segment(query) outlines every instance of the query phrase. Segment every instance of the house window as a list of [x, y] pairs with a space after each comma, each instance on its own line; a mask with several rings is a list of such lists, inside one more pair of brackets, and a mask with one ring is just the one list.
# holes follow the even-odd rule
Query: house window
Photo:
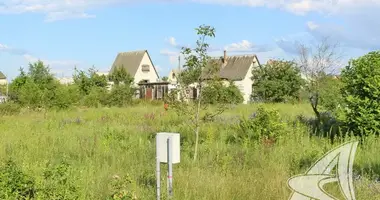
[[175, 79], [175, 73], [172, 73], [172, 79]]
[[150, 66], [148, 65], [142, 65], [142, 71], [145, 72], [149, 72], [150, 70]]

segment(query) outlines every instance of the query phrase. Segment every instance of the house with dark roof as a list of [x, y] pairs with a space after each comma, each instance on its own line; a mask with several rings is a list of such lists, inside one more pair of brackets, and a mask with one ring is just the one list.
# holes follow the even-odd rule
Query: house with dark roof
[[134, 82], [136, 86], [140, 83], [150, 83], [159, 81], [159, 76], [155, 67], [147, 50], [142, 50], [140, 51], [122, 52], [118, 54], [113, 63], [109, 74], [112, 74], [115, 70], [119, 68], [123, 68], [134, 78]]
[[168, 91], [169, 82], [161, 82], [157, 71], [155, 67], [147, 50], [142, 50], [138, 51], [125, 52], [119, 53], [115, 59], [109, 74], [112, 74], [116, 69], [123, 68], [134, 78], [134, 86], [138, 87], [136, 98], [153, 99], [163, 99], [165, 95]]
[[[253, 81], [251, 80], [253, 68], [260, 66], [259, 60], [255, 54], [247, 55], [239, 55], [227, 56], [227, 52], [224, 50], [224, 56], [220, 57], [212, 58], [210, 61], [210, 65], [212, 64], [217, 66], [219, 70], [218, 71], [218, 75], [224, 82], [227, 85], [230, 81], [238, 87], [242, 94], [244, 99], [244, 104], [249, 103], [252, 92], [252, 87]], [[172, 70], [171, 73], [175, 75], [178, 74], [178, 70]], [[196, 94], [189, 94], [189, 96], [194, 97], [198, 96]], [[196, 92], [196, 90], [190, 90], [190, 93]], [[207, 79], [206, 74], [202, 78]]]

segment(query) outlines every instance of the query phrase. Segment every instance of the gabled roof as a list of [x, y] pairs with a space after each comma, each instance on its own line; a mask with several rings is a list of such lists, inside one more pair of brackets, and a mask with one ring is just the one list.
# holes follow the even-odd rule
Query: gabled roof
[[146, 52], [148, 56], [158, 77], [160, 77], [159, 76], [155, 68], [147, 50], [139, 50], [141, 51], [122, 52], [118, 54], [114, 62], [110, 71], [110, 74], [112, 74], [115, 69], [123, 66], [126, 70], [131, 76], [134, 76], [136, 73], [145, 54]]
[[219, 77], [224, 79], [233, 80], [231, 81], [243, 80], [248, 72], [252, 63], [257, 61], [259, 66], [260, 64], [255, 54], [251, 55], [227, 56], [226, 63], [225, 65], [223, 62], [224, 57], [215, 58], [211, 59], [211, 60], [210, 64], [214, 63], [219, 66], [220, 66]]
[[0, 70], [0, 79], [6, 79], [6, 77]]

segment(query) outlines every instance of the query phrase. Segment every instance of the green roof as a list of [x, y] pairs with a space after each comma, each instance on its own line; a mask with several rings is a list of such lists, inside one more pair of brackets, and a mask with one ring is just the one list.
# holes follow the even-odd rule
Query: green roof
[[0, 79], [6, 79], [6, 77], [0, 70]]

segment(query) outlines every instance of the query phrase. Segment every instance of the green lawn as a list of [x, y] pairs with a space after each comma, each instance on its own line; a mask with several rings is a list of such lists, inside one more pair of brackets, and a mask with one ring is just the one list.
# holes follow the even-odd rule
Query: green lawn
[[[190, 143], [194, 140], [192, 131], [184, 121], [169, 110], [165, 116], [163, 106], [146, 106], [141, 105], [130, 108], [114, 108], [76, 109], [68, 111], [40, 113], [24, 111], [21, 115], [0, 117], [1, 146], [0, 157], [1, 161], [12, 160], [28, 175], [34, 179], [37, 188], [44, 188], [36, 194], [41, 200], [46, 193], [60, 194], [72, 200], [76, 196], [80, 199], [107, 199], [112, 193], [113, 176], [128, 177], [131, 182], [125, 186], [127, 191], [135, 194], [138, 199], [155, 199], [155, 146], [154, 133], [164, 131], [181, 133], [182, 140], [181, 163], [174, 165], [173, 174], [175, 200], [203, 200], [288, 199], [291, 191], [287, 188], [287, 180], [292, 176], [303, 172], [321, 156], [338, 144], [331, 145], [327, 139], [310, 137], [306, 128], [289, 125], [287, 134], [282, 137], [276, 145], [268, 147], [260, 143], [249, 145], [226, 144], [226, 138], [237, 129], [236, 125], [221, 121], [203, 125], [201, 133], [201, 142], [198, 162], [192, 163], [193, 147]], [[355, 172], [380, 174], [379, 139], [373, 139], [364, 146], [360, 146], [356, 154]], [[307, 105], [267, 104], [265, 107], [278, 109], [284, 119], [294, 119], [297, 114], [312, 116], [312, 109]], [[357, 199], [380, 199], [380, 187], [370, 183], [365, 179], [361, 181], [355, 181]], [[257, 105], [242, 105], [223, 113], [224, 116], [248, 116], [257, 109]], [[62, 169], [52, 170], [57, 177], [66, 177], [65, 181], [53, 180], [44, 177], [44, 171], [58, 165], [62, 162], [67, 162], [70, 168], [62, 175]], [[166, 192], [165, 165], [162, 164], [163, 197]], [[154, 119], [149, 119], [146, 114], [155, 113]], [[338, 190], [331, 187], [333, 191]]]

